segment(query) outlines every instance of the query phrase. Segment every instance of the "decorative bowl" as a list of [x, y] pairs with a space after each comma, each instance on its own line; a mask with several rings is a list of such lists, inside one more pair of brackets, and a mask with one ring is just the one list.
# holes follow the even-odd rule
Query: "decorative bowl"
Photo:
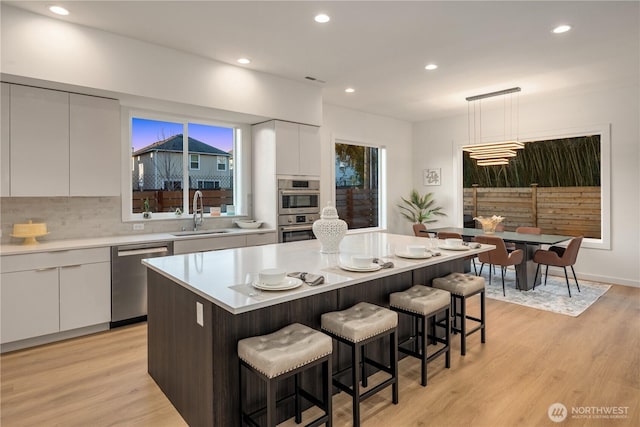
[[262, 226], [262, 221], [250, 220], [236, 220], [235, 223], [239, 228], [246, 229], [256, 229]]

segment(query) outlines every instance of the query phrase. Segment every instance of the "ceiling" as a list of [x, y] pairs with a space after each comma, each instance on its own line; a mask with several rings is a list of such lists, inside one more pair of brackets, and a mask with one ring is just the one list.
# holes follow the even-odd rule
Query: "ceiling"
[[[52, 1], [2, 1], [23, 9], [188, 52], [234, 65], [239, 57], [249, 57], [253, 62], [243, 67], [303, 82], [308, 75], [325, 82], [308, 83], [323, 86], [323, 102], [414, 122], [466, 112], [465, 97], [517, 86], [521, 86], [520, 102], [577, 91], [615, 81], [638, 79], [640, 42], [639, 2], [541, 1], [486, 2], [388, 1], [335, 1], [331, 2], [289, 1], [59, 1], [72, 13], [65, 17], [58, 17], [47, 10]], [[561, 23], [571, 24], [572, 30], [559, 36], [550, 31]], [[318, 24], [312, 19], [320, 11], [331, 16], [330, 23]], [[423, 69], [430, 62], [440, 67], [433, 72]], [[344, 93], [347, 87], [355, 88], [355, 93]]]

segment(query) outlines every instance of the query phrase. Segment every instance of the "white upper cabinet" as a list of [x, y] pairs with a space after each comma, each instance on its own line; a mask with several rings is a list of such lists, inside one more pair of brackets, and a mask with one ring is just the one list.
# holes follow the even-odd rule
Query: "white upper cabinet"
[[[114, 100], [26, 86], [3, 84], [2, 99], [3, 106], [2, 119], [2, 195], [16, 197], [27, 196], [120, 196], [120, 109], [118, 100]], [[5, 85], [10, 89], [10, 96], [6, 94]]]
[[320, 176], [320, 140], [318, 127], [287, 122], [275, 121], [276, 161], [276, 173], [279, 175], [305, 175]]
[[17, 85], [12, 85], [10, 104], [10, 188], [11, 196], [69, 196], [69, 93]]
[[120, 110], [118, 101], [90, 96], [70, 94], [70, 173], [69, 196], [120, 196]]
[[10, 196], [10, 110], [10, 85], [2, 82], [0, 91], [1, 97], [1, 102], [0, 113], [2, 114], [0, 125], [0, 197], [6, 197]]
[[320, 176], [320, 158], [321, 154], [320, 145], [320, 128], [315, 126], [305, 125], [300, 124], [299, 127], [299, 166], [300, 174], [303, 175]]

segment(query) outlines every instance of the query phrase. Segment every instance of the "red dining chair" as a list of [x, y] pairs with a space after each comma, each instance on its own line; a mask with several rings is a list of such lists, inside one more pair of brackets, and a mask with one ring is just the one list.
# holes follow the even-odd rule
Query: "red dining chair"
[[572, 238], [566, 248], [558, 246], [552, 246], [547, 250], [538, 249], [534, 254], [533, 261], [537, 263], [536, 274], [535, 274], [533, 290], [535, 290], [535, 285], [541, 264], [546, 266], [545, 273], [545, 287], [546, 284], [549, 266], [563, 267], [569, 295], [571, 297], [570, 287], [566, 267], [570, 265], [577, 288], [580, 293], [580, 290], [576, 275], [573, 266], [576, 262], [578, 253], [583, 239], [583, 236]]
[[[497, 265], [501, 267], [501, 271], [503, 292], [503, 296], [506, 296], [504, 279], [506, 267], [511, 266], [515, 266], [521, 263], [524, 258], [524, 253], [520, 248], [510, 253], [507, 252], [504, 240], [500, 237], [487, 235], [480, 235], [475, 238], [476, 242], [484, 244], [494, 245], [496, 248], [490, 251], [478, 254], [478, 258], [481, 262], [480, 273], [481, 275], [484, 264], [490, 264], [489, 279], [489, 286], [491, 286], [492, 275], [491, 272], [491, 265]], [[516, 288], [520, 291], [518, 272], [516, 268]]]
[[413, 225], [413, 231], [415, 236], [420, 237], [429, 237], [429, 233], [426, 233], [427, 229], [424, 223], [417, 223]]

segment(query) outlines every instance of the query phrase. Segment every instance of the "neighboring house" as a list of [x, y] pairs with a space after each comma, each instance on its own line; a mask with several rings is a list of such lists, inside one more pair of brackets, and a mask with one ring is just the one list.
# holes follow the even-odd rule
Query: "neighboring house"
[[[182, 190], [183, 170], [182, 172], [183, 134], [178, 134], [152, 144], [136, 151], [132, 154], [132, 169], [134, 190]], [[232, 171], [232, 155], [228, 153], [193, 138], [188, 137], [188, 162], [189, 188], [210, 189], [228, 189], [233, 188]]]

